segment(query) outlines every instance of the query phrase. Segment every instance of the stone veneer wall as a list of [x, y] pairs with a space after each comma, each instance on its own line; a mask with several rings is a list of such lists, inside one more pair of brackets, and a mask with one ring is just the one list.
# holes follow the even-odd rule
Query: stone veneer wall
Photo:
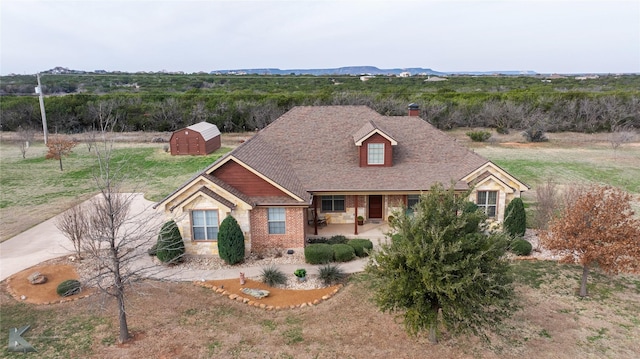
[[285, 207], [285, 234], [268, 234], [268, 207], [256, 207], [250, 212], [251, 230], [251, 239], [252, 237], [251, 250], [254, 252], [258, 252], [273, 248], [300, 248], [304, 247], [305, 241], [305, 237], [306, 209], [302, 207]]

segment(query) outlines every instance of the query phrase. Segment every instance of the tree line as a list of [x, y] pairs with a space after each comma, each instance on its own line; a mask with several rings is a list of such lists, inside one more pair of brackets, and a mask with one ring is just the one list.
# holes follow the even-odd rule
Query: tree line
[[[117, 117], [119, 125], [118, 131], [173, 131], [201, 121], [213, 122], [224, 132], [237, 132], [261, 129], [293, 107], [303, 105], [366, 105], [384, 115], [406, 115], [408, 103], [417, 103], [421, 109], [420, 116], [442, 130], [460, 127], [481, 127], [494, 128], [499, 131], [520, 130], [536, 126], [549, 132], [572, 131], [588, 133], [640, 128], [640, 86], [633, 88], [640, 77], [632, 76], [617, 79], [613, 77], [595, 83], [565, 79], [555, 84], [544, 83], [534, 77], [515, 78], [469, 77], [430, 84], [422, 78], [375, 78], [364, 82], [355, 77], [306, 78], [275, 76], [258, 76], [251, 78], [239, 78], [207, 76], [191, 78], [186, 75], [179, 77], [182, 81], [179, 86], [161, 75], [143, 77], [145, 86], [132, 82], [136, 77], [109, 81], [118, 89], [104, 92], [94, 84], [91, 91], [78, 92], [78, 87], [87, 89], [88, 85], [73, 83], [68, 79], [55, 85], [43, 85], [46, 113], [50, 131], [62, 133], [78, 133], [93, 130], [104, 116]], [[38, 100], [34, 94], [8, 93], [7, 87], [19, 88], [25, 85], [18, 80], [3, 84], [0, 106], [2, 113], [0, 129], [4, 131], [14, 131], [21, 127], [39, 127], [41, 122]], [[62, 85], [69, 85], [73, 92], [65, 93]], [[63, 91], [53, 94], [54, 88]], [[156, 85], [149, 85], [155, 77]]]

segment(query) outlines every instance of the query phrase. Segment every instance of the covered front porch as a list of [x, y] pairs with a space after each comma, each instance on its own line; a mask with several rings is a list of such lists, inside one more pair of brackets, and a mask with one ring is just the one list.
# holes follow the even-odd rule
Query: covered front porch
[[[386, 239], [386, 235], [389, 231], [389, 227], [387, 222], [379, 221], [381, 222], [367, 222], [362, 225], [356, 225], [353, 223], [329, 223], [324, 226], [319, 226], [317, 229], [317, 234], [315, 234], [315, 228], [313, 224], [306, 226], [306, 238], [315, 238], [322, 237], [329, 238], [336, 235], [342, 235], [348, 238], [357, 238], [370, 239], [375, 244]], [[357, 226], [357, 235], [355, 230]]]

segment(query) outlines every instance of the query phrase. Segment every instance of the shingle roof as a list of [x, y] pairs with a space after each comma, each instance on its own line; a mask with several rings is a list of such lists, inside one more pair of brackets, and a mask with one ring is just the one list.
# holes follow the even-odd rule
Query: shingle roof
[[[232, 155], [295, 194], [320, 191], [394, 191], [427, 190], [435, 183], [465, 185], [458, 181], [472, 171], [487, 162], [485, 158], [456, 143], [456, 141], [420, 118], [413, 116], [383, 116], [365, 106], [305, 106], [292, 109], [233, 151]], [[398, 144], [393, 150], [393, 167], [359, 167], [358, 151], [353, 139], [367, 128], [378, 128], [393, 135]]]
[[205, 141], [207, 141], [221, 134], [219, 130], [216, 125], [203, 121], [187, 127], [189, 129], [200, 133]]

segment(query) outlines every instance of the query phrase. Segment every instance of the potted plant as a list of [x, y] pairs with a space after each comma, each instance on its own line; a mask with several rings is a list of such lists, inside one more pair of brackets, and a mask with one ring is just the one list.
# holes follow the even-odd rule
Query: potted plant
[[301, 268], [294, 270], [294, 274], [298, 279], [301, 282], [306, 280], [306, 269], [302, 268]]
[[359, 216], [358, 215], [357, 220], [358, 225], [363, 225], [364, 223], [364, 218], [363, 216]]

